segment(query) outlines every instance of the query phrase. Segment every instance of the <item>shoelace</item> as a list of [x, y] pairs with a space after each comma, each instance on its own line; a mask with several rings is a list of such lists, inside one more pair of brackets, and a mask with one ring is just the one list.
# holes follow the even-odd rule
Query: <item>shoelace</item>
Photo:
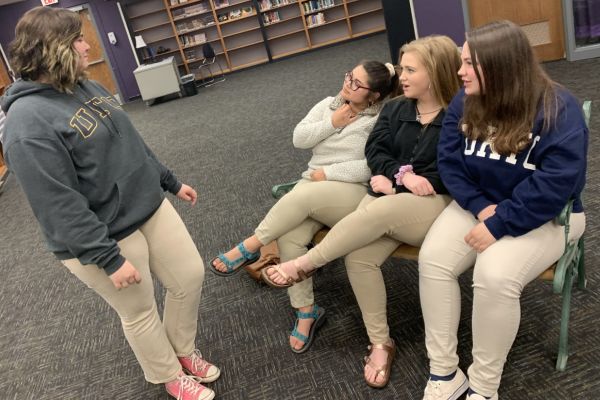
[[202, 371], [207, 367], [210, 365], [207, 361], [202, 358], [202, 356], [201, 352], [197, 349], [195, 349], [193, 353], [192, 353], [190, 357], [194, 371]]
[[177, 400], [183, 400], [183, 394], [186, 392], [190, 394], [199, 394], [203, 387], [199, 384], [191, 377], [186, 375], [179, 376], [179, 390]]
[[430, 400], [439, 399], [440, 397], [440, 388], [441, 384], [440, 381], [435, 381], [429, 380], [425, 389], [424, 396], [425, 394], [425, 399], [423, 400]]

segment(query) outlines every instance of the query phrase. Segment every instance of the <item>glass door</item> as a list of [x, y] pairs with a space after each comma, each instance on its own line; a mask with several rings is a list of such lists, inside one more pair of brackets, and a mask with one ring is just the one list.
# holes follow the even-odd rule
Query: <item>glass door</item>
[[597, 57], [600, 57], [600, 0], [563, 0], [563, 6], [567, 59], [571, 61]]

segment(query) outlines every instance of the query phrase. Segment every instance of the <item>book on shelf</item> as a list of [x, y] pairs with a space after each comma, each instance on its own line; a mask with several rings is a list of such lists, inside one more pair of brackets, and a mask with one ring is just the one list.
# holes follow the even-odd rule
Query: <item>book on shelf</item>
[[183, 34], [192, 31], [196, 30], [201, 29], [210, 25], [214, 24], [214, 20], [211, 14], [202, 18], [196, 18], [189, 21], [176, 23], [176, 27], [178, 34]]
[[264, 24], [268, 25], [280, 21], [280, 16], [278, 11], [271, 11], [263, 14], [262, 17]]
[[295, 3], [297, 1], [295, 0], [261, 0], [259, 1], [260, 11], [264, 11], [268, 10], [272, 8], [281, 6]]
[[319, 13], [306, 16], [306, 22], [308, 27], [310, 27], [320, 25], [326, 22], [324, 14], [320, 11]]
[[201, 44], [206, 42], [206, 34], [202, 32], [203, 33], [189, 34], [180, 36], [180, 39], [183, 46], [184, 47]]
[[305, 12], [310, 12], [315, 11], [326, 8], [332, 7], [335, 5], [334, 0], [310, 0], [302, 3], [304, 11]]

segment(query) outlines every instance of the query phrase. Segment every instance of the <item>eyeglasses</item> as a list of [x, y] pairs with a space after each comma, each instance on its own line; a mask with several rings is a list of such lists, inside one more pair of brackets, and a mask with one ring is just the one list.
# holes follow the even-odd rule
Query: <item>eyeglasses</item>
[[370, 88], [365, 86], [360, 85], [357, 81], [356, 79], [353, 79], [353, 75], [351, 71], [349, 71], [345, 73], [344, 77], [344, 81], [350, 84], [349, 85], [349, 86], [352, 91], [356, 91], [360, 88], [365, 89], [370, 91], [374, 91]]

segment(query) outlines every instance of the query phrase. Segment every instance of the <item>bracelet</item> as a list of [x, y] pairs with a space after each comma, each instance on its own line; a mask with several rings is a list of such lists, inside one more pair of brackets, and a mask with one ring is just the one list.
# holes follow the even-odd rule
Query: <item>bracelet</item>
[[402, 181], [405, 174], [408, 173], [412, 173], [413, 171], [413, 166], [409, 164], [408, 165], [404, 165], [399, 168], [399, 172], [393, 176], [396, 178], [396, 183], [399, 187], [403, 185]]

